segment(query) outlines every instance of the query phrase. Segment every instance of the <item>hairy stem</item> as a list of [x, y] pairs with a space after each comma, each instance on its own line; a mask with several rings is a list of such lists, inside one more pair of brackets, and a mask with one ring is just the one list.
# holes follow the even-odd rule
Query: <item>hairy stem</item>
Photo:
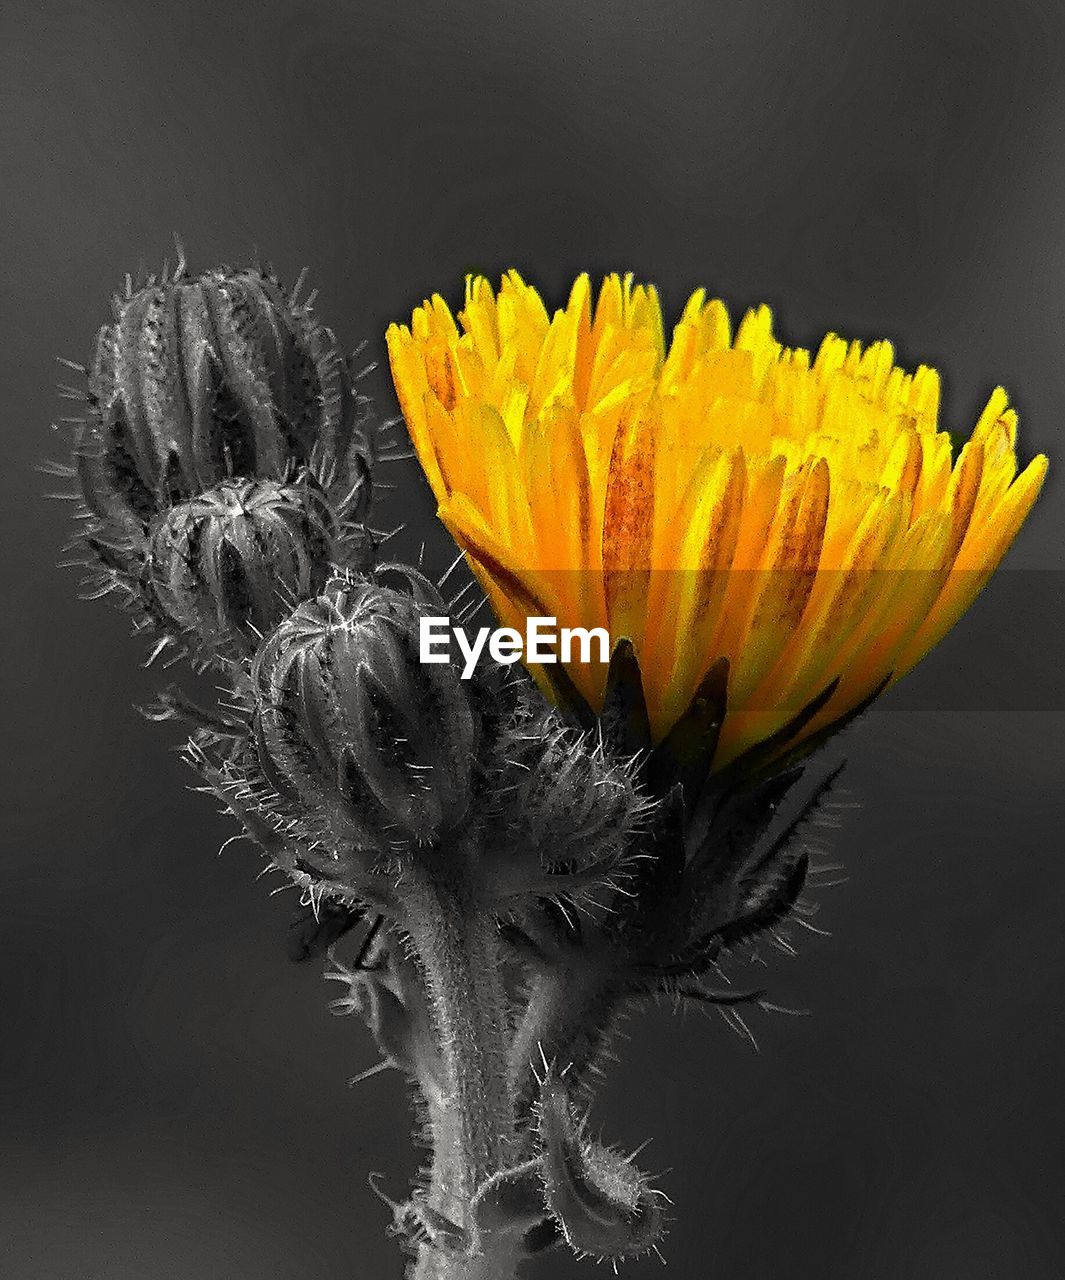
[[541, 1074], [545, 1063], [568, 1069], [567, 1079], [578, 1084], [605, 1047], [617, 1021], [619, 1006], [615, 975], [608, 957], [604, 955], [599, 962], [589, 964], [587, 956], [582, 957], [582, 964], [573, 968], [559, 967], [544, 971], [533, 980], [526, 1009], [513, 1040], [509, 1055], [509, 1070], [511, 1085], [519, 1114], [526, 1113], [538, 1092], [537, 1075]]
[[470, 1213], [471, 1198], [484, 1180], [508, 1165], [515, 1142], [515, 1108], [507, 1068], [508, 1022], [501, 953], [494, 914], [477, 896], [473, 862], [475, 852], [468, 843], [420, 861], [405, 885], [407, 929], [425, 975], [443, 1076], [427, 1100], [433, 1150], [426, 1206], [466, 1232], [469, 1247], [443, 1247], [444, 1241], [423, 1243], [410, 1280], [509, 1280], [517, 1268], [512, 1245], [505, 1240], [477, 1235]]

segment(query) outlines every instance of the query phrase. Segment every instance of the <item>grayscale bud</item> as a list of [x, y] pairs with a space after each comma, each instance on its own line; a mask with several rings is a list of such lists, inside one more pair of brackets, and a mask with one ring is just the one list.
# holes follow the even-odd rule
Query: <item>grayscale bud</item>
[[[257, 581], [272, 573], [290, 605], [320, 590], [331, 561], [361, 569], [373, 544], [364, 524], [371, 498], [372, 447], [367, 400], [356, 393], [349, 365], [307, 305], [286, 294], [273, 276], [257, 268], [212, 270], [191, 278], [182, 267], [115, 301], [115, 322], [101, 329], [87, 377], [88, 412], [74, 443], [74, 471], [84, 506], [85, 540], [103, 574], [98, 593], [120, 588], [164, 646], [188, 647], [198, 659], [245, 657], [250, 628], [269, 629], [281, 616]], [[313, 573], [305, 565], [308, 554], [321, 562]], [[194, 545], [202, 533], [205, 550]]]
[[341, 576], [317, 599], [301, 605], [264, 643], [254, 664], [255, 724], [261, 770], [277, 792], [322, 820], [334, 838], [385, 852], [442, 837], [466, 816], [480, 728], [466, 687], [453, 664], [423, 664], [419, 657], [419, 623], [423, 610], [411, 595]]

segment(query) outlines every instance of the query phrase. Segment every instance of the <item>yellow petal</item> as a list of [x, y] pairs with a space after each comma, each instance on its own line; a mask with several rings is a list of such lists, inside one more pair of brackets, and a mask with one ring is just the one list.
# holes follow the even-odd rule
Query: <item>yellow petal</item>
[[[449, 529], [466, 550], [498, 616], [512, 626], [530, 613], [556, 615], [563, 626], [602, 627], [635, 641], [655, 736], [661, 737], [685, 707], [703, 673], [721, 656], [730, 663], [729, 706], [715, 768], [779, 727], [838, 676], [837, 691], [804, 733], [831, 724], [891, 674], [897, 678], [947, 632], [986, 582], [1028, 514], [1046, 474], [1046, 459], [1038, 458], [1017, 478], [1017, 414], [997, 387], [955, 462], [949, 433], [939, 430], [940, 380], [933, 368], [899, 369], [891, 343], [860, 344], [829, 333], [815, 352], [781, 346], [768, 307], [750, 309], [732, 338], [727, 309], [700, 288], [692, 293], [666, 347], [658, 292], [626, 275], [608, 275], [594, 300], [588, 276], [577, 277], [566, 305], [550, 316], [537, 291], [511, 270], [496, 293], [482, 277], [469, 277], [459, 325], [436, 294], [385, 335], [392, 374], [412, 439]], [[602, 670], [572, 673], [592, 702], [603, 693]]]

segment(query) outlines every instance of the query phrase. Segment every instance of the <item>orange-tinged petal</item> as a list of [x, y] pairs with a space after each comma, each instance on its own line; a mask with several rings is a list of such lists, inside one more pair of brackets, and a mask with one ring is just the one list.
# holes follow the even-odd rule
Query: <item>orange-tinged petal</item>
[[780, 507], [770, 533], [766, 553], [755, 579], [756, 599], [746, 637], [741, 640], [733, 664], [733, 695], [741, 701], [752, 692], [777, 660], [801, 618], [814, 583], [820, 556], [829, 502], [830, 481], [828, 465], [822, 457], [805, 466], [799, 474], [791, 478], [792, 490]]
[[674, 561], [660, 564], [652, 573], [648, 598], [648, 616], [641, 659], [645, 664], [651, 683], [657, 728], [664, 734], [682, 713], [706, 670], [714, 662], [713, 642], [726, 596], [734, 552], [740, 529], [746, 485], [746, 467], [743, 450], [705, 455], [676, 514], [682, 542]]
[[629, 637], [639, 647], [645, 620], [647, 586], [651, 565], [655, 508], [653, 415], [641, 414], [623, 420], [616, 434], [607, 477], [602, 532], [602, 558], [607, 614], [612, 638]]

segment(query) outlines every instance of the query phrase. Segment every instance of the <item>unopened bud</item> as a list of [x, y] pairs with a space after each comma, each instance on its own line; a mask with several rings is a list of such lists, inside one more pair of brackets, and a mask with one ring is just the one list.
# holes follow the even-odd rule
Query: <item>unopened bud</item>
[[281, 795], [320, 816], [333, 837], [385, 852], [438, 838], [459, 823], [467, 811], [479, 729], [467, 689], [452, 664], [421, 664], [418, 649], [420, 607], [408, 594], [340, 576], [316, 600], [303, 604], [273, 632], [260, 651], [253, 670], [258, 751], [262, 772]]
[[[320, 493], [291, 519], [324, 526], [324, 537], [339, 553], [357, 545], [371, 496], [367, 401], [355, 393], [352, 375], [331, 334], [270, 275], [258, 269], [211, 270], [193, 279], [181, 271], [117, 300], [115, 322], [101, 329], [88, 377], [88, 415], [75, 442], [74, 463], [87, 514], [86, 541], [106, 573], [103, 585], [123, 587], [167, 637], [167, 617], [183, 631], [199, 632], [209, 605], [224, 606], [225, 618], [213, 629], [230, 636], [276, 620], [253, 585], [250, 613], [237, 619], [230, 609], [236, 602], [230, 587], [207, 593], [191, 586], [173, 555], [197, 529], [228, 523], [227, 533], [212, 540], [223, 577], [238, 562], [245, 578], [262, 566], [278, 573], [282, 591], [304, 577], [300, 600], [323, 584], [284, 563], [290, 553], [300, 561], [302, 533], [282, 534], [280, 522], [265, 514], [280, 491], [313, 479]], [[250, 540], [268, 525], [290, 544], [274, 565], [277, 542], [267, 551], [238, 551], [241, 493], [258, 508], [245, 527]], [[169, 597], [160, 615], [144, 592], [148, 580]], [[188, 558], [190, 574], [205, 566], [195, 546]]]
[[233, 478], [285, 478], [293, 466], [308, 465], [316, 447], [336, 460], [346, 457], [357, 426], [357, 405], [350, 374], [330, 334], [314, 320], [308, 309], [287, 298], [276, 280], [257, 269], [208, 271], [196, 279], [181, 276], [151, 284], [118, 303], [115, 323], [101, 329], [89, 378], [91, 421], [75, 452], [85, 497], [93, 515], [139, 527], [174, 503]]
[[340, 533], [331, 505], [314, 478], [307, 473], [288, 485], [272, 481], [228, 481], [171, 509], [151, 537], [146, 586], [151, 593], [153, 610], [204, 655], [252, 656], [258, 644], [299, 602], [321, 591], [337, 558]]
[[494, 745], [495, 769], [488, 777], [483, 802], [490, 815], [488, 826], [507, 855], [498, 862], [498, 873], [506, 878], [510, 893], [520, 892], [524, 877], [535, 892], [564, 892], [568, 887], [586, 889], [598, 882], [606, 883], [633, 850], [633, 842], [646, 826], [654, 806], [639, 786], [633, 761], [608, 756], [591, 736], [565, 726], [553, 710], [523, 720], [520, 714]]

